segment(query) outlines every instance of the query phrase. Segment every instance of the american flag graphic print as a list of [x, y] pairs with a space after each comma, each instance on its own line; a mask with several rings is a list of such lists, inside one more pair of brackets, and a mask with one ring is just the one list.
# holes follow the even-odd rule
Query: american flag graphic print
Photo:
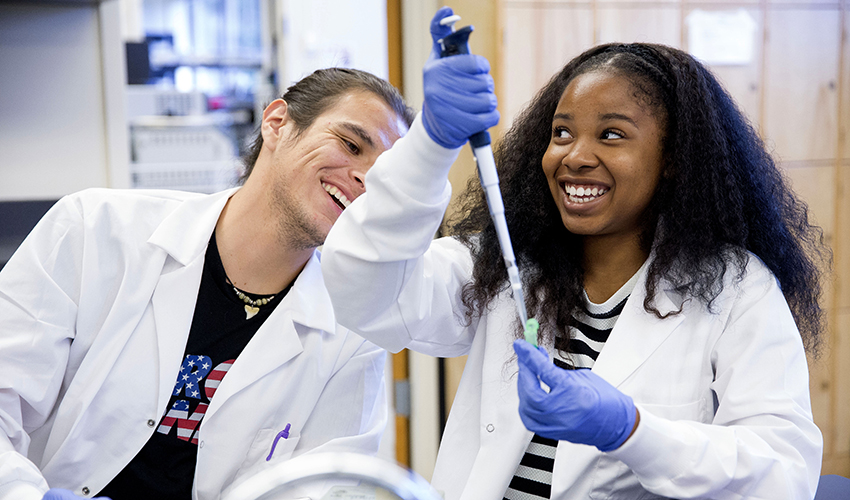
[[[182, 396], [189, 399], [174, 399], [172, 404], [160, 421], [157, 432], [164, 434], [169, 434], [172, 428], [177, 427], [177, 438], [197, 445], [197, 430], [212, 398], [225, 375], [233, 364], [233, 359], [225, 361], [213, 368], [209, 357], [201, 355], [186, 355], [182, 365], [172, 395], [174, 397]], [[207, 401], [202, 400], [201, 392], [202, 388]], [[197, 403], [194, 408], [192, 403]]]

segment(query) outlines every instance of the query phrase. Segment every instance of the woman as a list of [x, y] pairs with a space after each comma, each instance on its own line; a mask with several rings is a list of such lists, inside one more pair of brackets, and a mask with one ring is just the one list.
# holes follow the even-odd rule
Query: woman
[[672, 48], [647, 44], [613, 44], [596, 47], [575, 58], [539, 92], [499, 145], [497, 156], [509, 225], [524, 283], [528, 310], [541, 324], [540, 343], [555, 354], [554, 361], [523, 341], [498, 243], [480, 190], [473, 185], [464, 198], [463, 218], [450, 225], [457, 236], [429, 242], [449, 198], [444, 174], [453, 157], [424, 137], [429, 127], [418, 124], [374, 165], [366, 180], [367, 194], [343, 214], [326, 242], [322, 269], [339, 319], [369, 339], [393, 351], [406, 347], [437, 356], [469, 355], [441, 444], [432, 484], [449, 499], [548, 498], [812, 498], [820, 471], [822, 436], [812, 421], [804, 345], [814, 352], [822, 325], [818, 261], [823, 253], [821, 231], [808, 223], [806, 207], [792, 193], [752, 127], [709, 71], [687, 54]]

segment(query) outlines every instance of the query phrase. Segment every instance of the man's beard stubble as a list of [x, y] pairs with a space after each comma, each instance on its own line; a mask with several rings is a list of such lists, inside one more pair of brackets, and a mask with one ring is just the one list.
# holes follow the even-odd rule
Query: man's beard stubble
[[273, 190], [271, 201], [272, 207], [272, 213], [277, 213], [277, 232], [282, 244], [296, 250], [312, 249], [322, 245], [327, 235], [323, 232], [304, 210], [291, 193], [286, 189], [276, 185]]

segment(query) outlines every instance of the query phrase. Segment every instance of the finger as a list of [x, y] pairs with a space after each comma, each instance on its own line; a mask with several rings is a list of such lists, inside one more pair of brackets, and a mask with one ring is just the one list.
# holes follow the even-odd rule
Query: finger
[[471, 112], [487, 112], [496, 108], [497, 102], [496, 96], [492, 92], [477, 90], [486, 87], [486, 82], [472, 82], [461, 79], [446, 78], [439, 80], [425, 80], [423, 89], [427, 100], [433, 102], [438, 101], [449, 105], [453, 108]]
[[429, 89], [438, 86], [442, 88], [443, 92], [448, 94], [457, 93], [461, 93], [465, 95], [476, 94], [491, 94], [495, 99], [493, 78], [488, 74], [472, 74], [461, 72], [456, 72], [450, 69], [441, 74], [433, 75], [435, 78], [430, 78], [428, 83]]
[[544, 348], [536, 348], [522, 339], [514, 340], [514, 348], [518, 358], [518, 363], [526, 365], [536, 376], [549, 367], [553, 366], [549, 359], [548, 354]]
[[540, 385], [539, 379], [525, 366], [519, 364], [519, 370], [517, 380], [517, 388], [519, 400], [519, 413], [528, 428], [530, 428], [530, 422], [537, 422], [541, 414], [545, 413], [548, 406], [547, 401], [548, 395]]
[[459, 125], [470, 120], [474, 121], [491, 113], [495, 113], [495, 117], [486, 117], [488, 122], [492, 118], [498, 119], [498, 114], [496, 110], [496, 103], [495, 99], [486, 94], [452, 93], [432, 93], [425, 102], [434, 109], [449, 110], [455, 114], [455, 123]]
[[[496, 112], [494, 100], [487, 95], [483, 94], [451, 94], [447, 95], [433, 96], [428, 101], [429, 105], [452, 110], [455, 114], [456, 124], [471, 122], [485, 122], [489, 123], [493, 117], [488, 115]], [[495, 117], [498, 122], [498, 115]]]
[[543, 390], [537, 377], [526, 365], [519, 363], [518, 368], [517, 386], [519, 395], [521, 402], [531, 404], [536, 406], [546, 397], [546, 392]]
[[484, 127], [488, 129], [495, 126], [499, 123], [500, 117], [500, 113], [495, 110], [491, 112], [484, 115], [480, 115], [479, 119]]
[[519, 410], [519, 415], [522, 422], [525, 427], [529, 430], [535, 433], [539, 433], [540, 430], [544, 428], [544, 427], [540, 422], [538, 418], [539, 413], [532, 412], [526, 411], [528, 409], [521, 406]]
[[445, 26], [440, 24], [441, 20], [454, 14], [453, 11], [450, 7], [442, 7], [435, 14], [431, 21], [430, 28], [430, 32], [434, 43], [448, 35], [452, 32], [451, 26]]
[[569, 389], [574, 385], [581, 385], [581, 382], [575, 380], [576, 371], [563, 369], [551, 363], [548, 363], [544, 366], [540, 366], [538, 376], [543, 383], [553, 389], [557, 387], [562, 392]]
[[460, 54], [432, 61], [429, 65], [436, 66], [445, 66], [444, 71], [448, 70], [454, 74], [464, 74], [477, 75], [489, 73], [490, 69], [490, 64], [487, 58], [483, 56], [475, 54]]
[[[572, 381], [570, 376], [575, 374], [572, 371], [563, 369], [553, 364], [549, 359], [548, 353], [544, 348], [539, 346], [536, 348], [524, 340], [518, 340], [513, 343], [517, 351], [518, 359], [525, 362], [533, 373], [545, 384], [550, 388], [550, 393], [557, 387], [563, 390], [569, 390], [569, 386]], [[522, 356], [519, 354], [522, 349]]]

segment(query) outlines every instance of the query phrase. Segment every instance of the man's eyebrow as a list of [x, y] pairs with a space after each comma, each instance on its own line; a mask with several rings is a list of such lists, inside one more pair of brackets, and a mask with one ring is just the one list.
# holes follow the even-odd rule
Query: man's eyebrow
[[356, 135], [365, 143], [371, 148], [374, 148], [375, 146], [374, 142], [368, 132], [362, 127], [354, 123], [348, 122], [343, 122], [339, 125], [352, 133]]

